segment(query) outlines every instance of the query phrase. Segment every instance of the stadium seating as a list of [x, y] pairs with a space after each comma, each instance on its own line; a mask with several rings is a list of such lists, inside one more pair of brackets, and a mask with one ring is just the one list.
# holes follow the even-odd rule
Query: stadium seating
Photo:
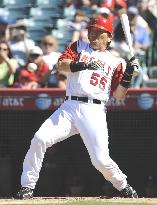
[[39, 45], [41, 40], [43, 36], [47, 34], [46, 30], [44, 28], [38, 27], [28, 27], [27, 32], [28, 32], [29, 38], [33, 39], [36, 43], [38, 45]]
[[65, 46], [69, 45], [67, 44], [71, 42], [73, 32], [71, 32], [73, 31], [68, 29], [65, 27], [61, 27], [63, 28], [54, 29], [52, 30], [52, 34], [58, 41], [59, 47], [59, 51], [62, 52], [64, 50]]
[[64, 7], [65, 1], [66, 0], [36, 0], [36, 4], [37, 8], [39, 5], [40, 7], [43, 6], [53, 6], [54, 8], [59, 7]]
[[[62, 21], [64, 21], [64, 6], [65, 0], [1, 0], [0, 3], [0, 15], [11, 16], [12, 18], [12, 23], [14, 23], [19, 19], [26, 19], [27, 21], [28, 32], [28, 36], [36, 42], [36, 44], [40, 44], [41, 39], [44, 35], [53, 33], [53, 29], [55, 35], [59, 41], [59, 50], [62, 51], [65, 46], [70, 40], [71, 36], [69, 32], [63, 32], [62, 29], [64, 27], [61, 22]], [[60, 20], [59, 22], [58, 20], [59, 18]]]
[[17, 20], [15, 19], [29, 18], [29, 7], [18, 6], [17, 8], [17, 6], [11, 7], [6, 6], [5, 8], [8, 10], [9, 16], [10, 16], [14, 19]]
[[0, 16], [7, 16], [8, 18], [9, 14], [9, 10], [5, 8], [2, 8], [1, 6], [0, 11]]
[[1, 0], [2, 2], [2, 6], [5, 7], [30, 7], [34, 5], [33, 1], [34, 2], [33, 0]]
[[50, 6], [48, 7], [39, 7], [31, 8], [30, 11], [30, 17], [34, 17], [35, 18], [40, 17], [44, 19], [47, 19], [48, 20], [61, 18], [63, 16], [63, 12], [62, 9], [58, 8], [50, 7]]
[[41, 17], [31, 17], [33, 18], [29, 18], [28, 21], [28, 25], [29, 27], [33, 27], [36, 28], [34, 27], [40, 28], [38, 27], [43, 28], [51, 32], [51, 30], [55, 27], [56, 23], [56, 20], [54, 19], [45, 19]]

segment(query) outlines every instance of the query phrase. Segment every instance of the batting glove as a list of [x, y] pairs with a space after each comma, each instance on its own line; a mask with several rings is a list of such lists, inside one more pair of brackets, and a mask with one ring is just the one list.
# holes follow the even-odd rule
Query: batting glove
[[134, 70], [139, 68], [139, 64], [137, 58], [136, 60], [134, 55], [127, 63], [126, 66], [126, 68], [121, 81], [120, 84], [121, 85], [126, 88], [129, 88], [131, 84], [131, 82], [133, 75]]
[[89, 70], [96, 70], [97, 69], [95, 65], [93, 63], [89, 63], [74, 61], [73, 60], [70, 64], [70, 68], [71, 72], [76, 72], [88, 69]]

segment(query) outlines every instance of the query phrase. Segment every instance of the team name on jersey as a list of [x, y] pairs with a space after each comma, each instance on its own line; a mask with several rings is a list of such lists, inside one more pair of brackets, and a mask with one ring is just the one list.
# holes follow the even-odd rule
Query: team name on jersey
[[93, 62], [96, 66], [97, 64], [97, 70], [100, 70], [104, 72], [104, 75], [105, 73], [107, 77], [112, 71], [111, 67], [107, 65], [104, 61], [99, 59], [100, 58], [95, 58], [94, 56], [88, 55], [90, 54], [86, 52], [82, 52], [80, 56], [80, 57], [79, 61], [81, 62], [85, 62], [90, 63], [88, 62], [92, 63]]

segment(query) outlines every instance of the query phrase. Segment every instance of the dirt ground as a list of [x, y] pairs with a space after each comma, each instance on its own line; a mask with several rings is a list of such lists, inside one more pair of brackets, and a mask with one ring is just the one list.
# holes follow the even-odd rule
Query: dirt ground
[[41, 203], [48, 204], [53, 204], [53, 203], [63, 204], [67, 202], [85, 201], [94, 200], [94, 201], [109, 202], [129, 202], [136, 203], [136, 202], [140, 203], [144, 203], [155, 204], [157, 205], [157, 198], [147, 198], [129, 199], [115, 197], [113, 198], [108, 199], [110, 198], [91, 197], [33, 197], [35, 198], [29, 200], [25, 200], [7, 199], [0, 199], [0, 204], [35, 204], [43, 204]]

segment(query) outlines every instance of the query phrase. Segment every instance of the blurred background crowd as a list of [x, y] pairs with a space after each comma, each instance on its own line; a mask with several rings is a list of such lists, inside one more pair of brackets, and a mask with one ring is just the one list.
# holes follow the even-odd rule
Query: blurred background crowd
[[55, 64], [56, 64], [61, 53], [68, 44], [79, 39], [88, 42], [87, 33], [87, 25], [91, 17], [100, 16], [111, 18], [114, 26], [113, 40], [109, 49], [115, 55], [125, 59], [126, 60], [130, 58], [129, 51], [124, 35], [120, 21], [120, 13], [127, 13], [130, 21], [132, 39], [136, 57], [139, 59], [140, 65], [140, 75], [134, 78], [132, 84], [132, 88], [153, 87], [157, 87], [157, 6], [157, 0], [69, 0], [1, 0], [0, 3], [0, 88], [21, 88], [32, 89], [48, 87], [55, 87], [65, 89], [66, 85], [67, 73], [63, 72], [58, 73]]

